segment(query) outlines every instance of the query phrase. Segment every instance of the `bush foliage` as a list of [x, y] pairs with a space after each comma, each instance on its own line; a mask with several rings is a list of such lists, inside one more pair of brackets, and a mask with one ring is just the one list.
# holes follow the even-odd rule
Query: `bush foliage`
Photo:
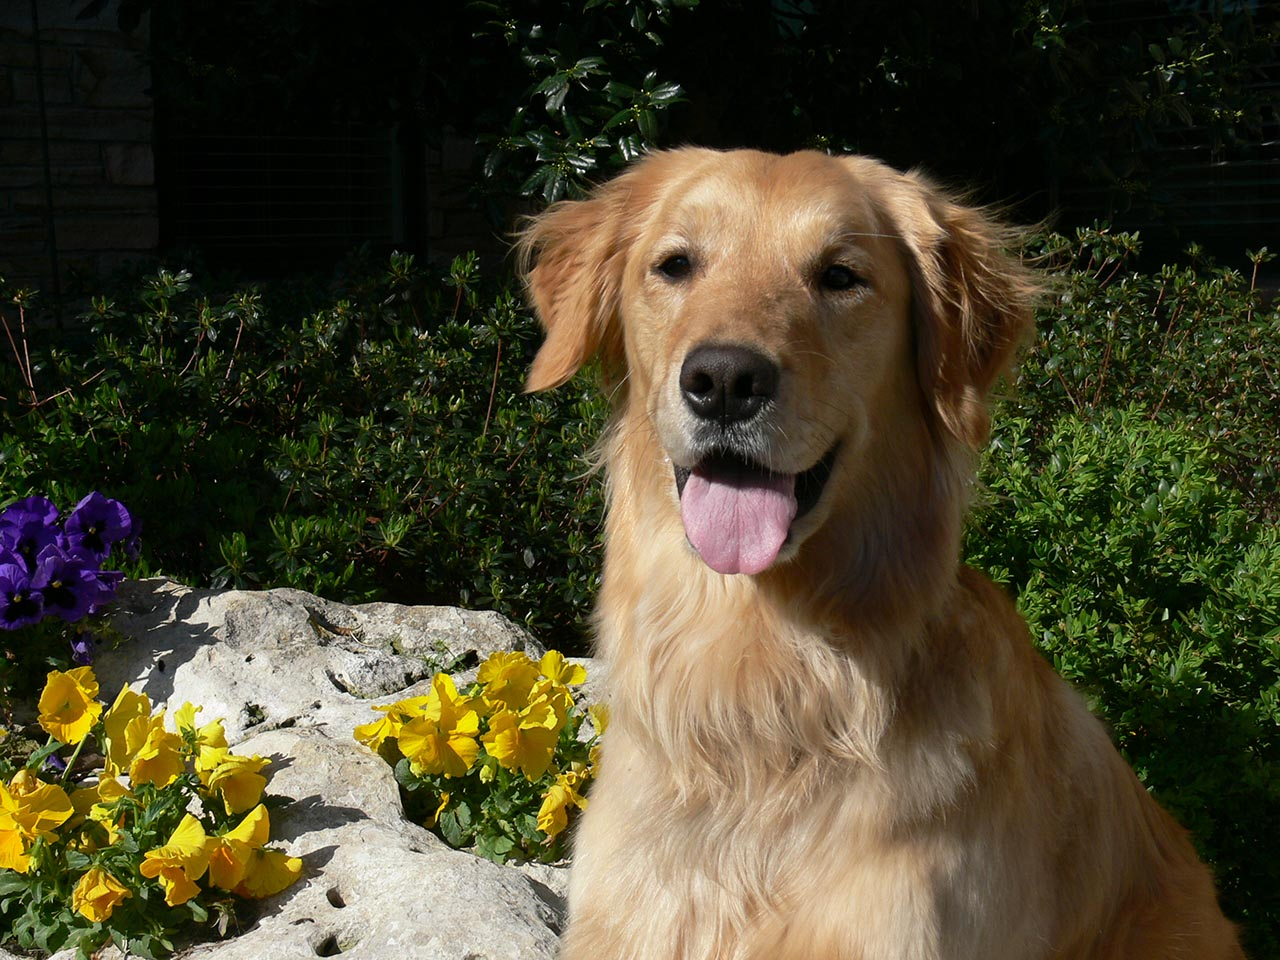
[[0, 490], [43, 489], [64, 500], [88, 477], [135, 507], [143, 525], [141, 556], [131, 573], [159, 571], [206, 586], [294, 586], [350, 602], [383, 597], [494, 608], [544, 633], [578, 638], [595, 584], [600, 494], [582, 459], [602, 419], [598, 400], [571, 393], [525, 397], [520, 391], [537, 332], [509, 289], [479, 293], [475, 259], [459, 260], [442, 283], [399, 254], [384, 268], [354, 268], [319, 310], [251, 289], [222, 295], [200, 292], [186, 272], [162, 270], [119, 298], [95, 300], [88, 337], [61, 340], [40, 333], [33, 378], [43, 402], [32, 406], [14, 371], [4, 371], [7, 416], [0, 434]]
[[[201, 585], [296, 586], [346, 600], [377, 598], [490, 607], [534, 628], [560, 648], [580, 653], [597, 574], [601, 492], [583, 459], [604, 422], [604, 401], [587, 385], [526, 397], [520, 387], [539, 334], [512, 289], [482, 285], [475, 259], [463, 258], [442, 278], [398, 254], [385, 264], [353, 261], [320, 299], [315, 285], [224, 293], [202, 290], [185, 272], [161, 271], [93, 304], [90, 336], [29, 335], [30, 362], [0, 369], [6, 417], [0, 432], [0, 486], [8, 499], [41, 489], [64, 501], [90, 484], [130, 504], [143, 522], [142, 554], [131, 572], [162, 571]], [[966, 555], [1016, 595], [1038, 645], [1064, 675], [1085, 692], [1144, 781], [1193, 831], [1218, 873], [1227, 910], [1243, 921], [1252, 956], [1280, 953], [1280, 862], [1272, 828], [1280, 819], [1280, 483], [1280, 375], [1267, 351], [1280, 337], [1280, 312], [1254, 290], [1254, 269], [1217, 268], [1192, 250], [1189, 263], [1141, 273], [1133, 267], [1140, 239], [1100, 227], [1046, 240], [1039, 250], [1054, 279], [1040, 318], [1040, 338], [997, 408]], [[20, 308], [10, 302], [2, 313], [16, 332]]]

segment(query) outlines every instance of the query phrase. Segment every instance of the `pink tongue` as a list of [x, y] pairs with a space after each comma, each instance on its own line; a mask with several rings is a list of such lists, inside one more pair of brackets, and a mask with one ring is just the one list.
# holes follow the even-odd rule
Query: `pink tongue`
[[702, 467], [694, 470], [687, 479], [681, 499], [682, 519], [687, 537], [704, 561], [720, 574], [755, 574], [767, 569], [775, 560], [785, 541], [797, 510], [794, 475], [769, 475], [722, 467], [705, 473]]

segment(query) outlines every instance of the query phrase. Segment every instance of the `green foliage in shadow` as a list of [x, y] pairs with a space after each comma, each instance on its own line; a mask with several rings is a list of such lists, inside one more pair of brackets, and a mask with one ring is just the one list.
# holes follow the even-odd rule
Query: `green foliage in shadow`
[[159, 571], [197, 584], [240, 587], [290, 585], [347, 601], [381, 598], [493, 608], [537, 630], [561, 647], [578, 649], [595, 583], [601, 493], [583, 458], [603, 421], [602, 403], [590, 392], [524, 396], [521, 384], [539, 334], [511, 289], [481, 289], [475, 258], [460, 258], [443, 280], [418, 268], [411, 257], [394, 255], [386, 266], [353, 266], [317, 310], [251, 289], [223, 295], [201, 293], [187, 273], [161, 270], [119, 299], [94, 301], [89, 338], [38, 337], [35, 379], [49, 384], [39, 406], [23, 402], [17, 382], [2, 385], [9, 414], [0, 430], [0, 486], [7, 498], [42, 489], [64, 498], [88, 481], [132, 505], [143, 524], [142, 555], [132, 573]]

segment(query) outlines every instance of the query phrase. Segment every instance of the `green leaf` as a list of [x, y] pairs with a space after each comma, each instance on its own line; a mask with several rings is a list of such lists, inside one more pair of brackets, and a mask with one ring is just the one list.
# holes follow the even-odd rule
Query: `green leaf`
[[27, 875], [3, 868], [0, 872], [0, 896], [6, 896], [25, 891], [30, 885], [32, 881]]

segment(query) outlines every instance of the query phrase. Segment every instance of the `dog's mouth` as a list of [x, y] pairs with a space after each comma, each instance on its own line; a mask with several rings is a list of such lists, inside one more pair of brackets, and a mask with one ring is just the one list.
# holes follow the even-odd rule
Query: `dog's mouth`
[[771, 566], [787, 543], [794, 523], [818, 504], [838, 453], [837, 443], [814, 466], [798, 474], [778, 474], [732, 452], [718, 451], [702, 459], [694, 466], [673, 468], [686, 536], [700, 556], [713, 569], [722, 574], [759, 573]]

